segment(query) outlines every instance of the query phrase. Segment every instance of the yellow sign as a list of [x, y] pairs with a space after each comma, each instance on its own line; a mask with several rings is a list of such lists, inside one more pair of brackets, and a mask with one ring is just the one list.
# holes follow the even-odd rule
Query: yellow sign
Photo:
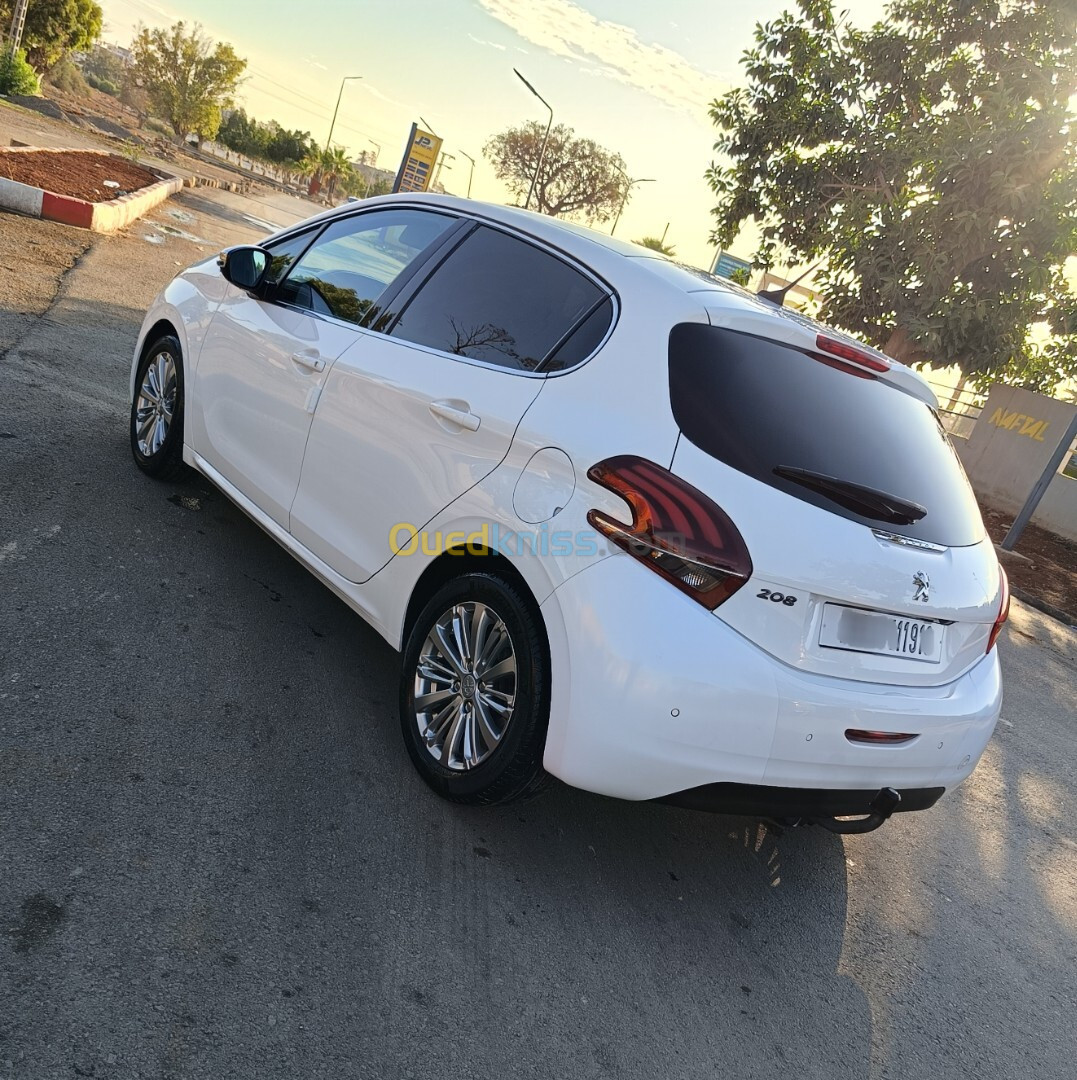
[[1049, 421], [1038, 420], [1033, 417], [1000, 408], [996, 408], [989, 421], [993, 425], [1013, 432], [1019, 435], [1028, 437], [1038, 442], [1044, 442], [1044, 435], [1049, 425]]
[[434, 134], [418, 129], [414, 123], [411, 128], [410, 136], [393, 187], [393, 192], [423, 192], [429, 189], [433, 176], [434, 169], [443, 141]]

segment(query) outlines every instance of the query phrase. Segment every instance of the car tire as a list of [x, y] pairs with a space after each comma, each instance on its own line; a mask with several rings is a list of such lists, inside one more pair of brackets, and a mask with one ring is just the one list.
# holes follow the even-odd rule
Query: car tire
[[136, 370], [129, 425], [131, 448], [136, 463], [141, 470], [155, 479], [171, 480], [183, 472], [184, 377], [180, 344], [176, 336], [166, 335], [156, 339], [146, 348]]
[[499, 805], [535, 796], [552, 781], [542, 766], [549, 716], [549, 652], [540, 616], [531, 598], [512, 582], [491, 573], [466, 573], [444, 584], [425, 605], [412, 625], [404, 651], [400, 688], [400, 718], [405, 745], [415, 767], [429, 786], [446, 800], [469, 805]]

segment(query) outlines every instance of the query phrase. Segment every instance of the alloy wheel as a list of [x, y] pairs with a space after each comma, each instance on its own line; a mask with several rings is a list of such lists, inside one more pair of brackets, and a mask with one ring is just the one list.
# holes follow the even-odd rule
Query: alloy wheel
[[457, 771], [470, 770], [488, 758], [502, 741], [513, 715], [517, 690], [517, 656], [505, 621], [488, 604], [472, 601], [453, 605], [436, 620], [427, 636], [419, 656], [414, 678], [414, 717], [423, 744], [430, 755], [444, 767]]
[[145, 371], [136, 402], [135, 411], [136, 438], [139, 452], [148, 458], [156, 454], [164, 443], [171, 425], [177, 396], [178, 382], [175, 360], [168, 352], [162, 351], [152, 358]]

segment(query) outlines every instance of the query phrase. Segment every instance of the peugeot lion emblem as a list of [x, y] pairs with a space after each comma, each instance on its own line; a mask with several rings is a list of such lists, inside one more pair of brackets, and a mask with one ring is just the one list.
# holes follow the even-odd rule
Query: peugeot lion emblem
[[913, 578], [913, 583], [915, 589], [913, 599], [915, 601], [929, 602], [930, 579], [927, 574], [922, 571], [917, 571]]

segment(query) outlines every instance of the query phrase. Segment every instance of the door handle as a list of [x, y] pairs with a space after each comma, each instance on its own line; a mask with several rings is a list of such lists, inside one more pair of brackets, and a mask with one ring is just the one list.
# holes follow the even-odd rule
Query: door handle
[[324, 360], [317, 356], [306, 353], [296, 353], [291, 356], [291, 361], [297, 365], [316, 372], [320, 372], [324, 370], [326, 365]]
[[469, 407], [465, 404], [462, 408], [445, 402], [434, 402], [429, 406], [429, 410], [433, 415], [471, 431], [477, 431], [480, 426], [480, 418], [469, 411]]

